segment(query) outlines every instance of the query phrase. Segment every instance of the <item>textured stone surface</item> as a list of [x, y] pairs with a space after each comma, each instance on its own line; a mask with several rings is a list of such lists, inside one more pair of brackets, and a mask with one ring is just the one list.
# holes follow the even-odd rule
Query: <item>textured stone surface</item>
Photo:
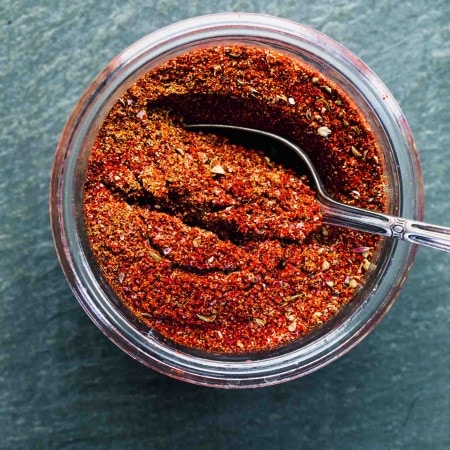
[[449, 135], [450, 109], [450, 3], [446, 0], [419, 0], [399, 2], [391, 0], [318, 0], [314, 2], [259, 0], [188, 1], [92, 0], [74, 2], [49, 0], [3, 0], [0, 5], [0, 270], [0, 448], [134, 448], [223, 448], [426, 449], [449, 448], [450, 386], [450, 308], [450, 255], [425, 249], [419, 251], [414, 268], [395, 306], [372, 334], [346, 356], [309, 377], [270, 388], [237, 392], [202, 388], [178, 382], [144, 368], [111, 344], [88, 319], [70, 292], [58, 264], [51, 239], [48, 215], [48, 184], [54, 150], [62, 127], [73, 105], [92, 77], [117, 53], [143, 35], [174, 21], [205, 13], [224, 11], [262, 12], [285, 17], [313, 26], [346, 45], [374, 69], [397, 98], [414, 132], [422, 161], [426, 190], [425, 218], [432, 222], [450, 225]]

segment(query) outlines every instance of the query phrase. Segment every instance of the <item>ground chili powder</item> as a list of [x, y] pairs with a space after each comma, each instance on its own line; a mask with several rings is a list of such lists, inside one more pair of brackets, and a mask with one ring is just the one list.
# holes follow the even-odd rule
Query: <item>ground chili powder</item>
[[223, 353], [242, 353], [274, 348], [305, 335], [335, 315], [364, 283], [378, 239], [366, 234], [324, 225], [314, 194], [297, 168], [264, 151], [215, 135], [184, 130], [184, 123], [227, 123], [257, 128], [278, 133], [301, 145], [310, 155], [332, 196], [343, 202], [374, 210], [384, 210], [386, 205], [380, 151], [369, 125], [345, 92], [303, 62], [270, 49], [235, 45], [206, 48], [180, 55], [153, 69], [136, 82], [116, 103], [103, 123], [92, 149], [86, 175], [84, 198], [85, 223], [93, 255], [104, 277], [122, 303], [141, 322], [174, 342], [198, 349]]

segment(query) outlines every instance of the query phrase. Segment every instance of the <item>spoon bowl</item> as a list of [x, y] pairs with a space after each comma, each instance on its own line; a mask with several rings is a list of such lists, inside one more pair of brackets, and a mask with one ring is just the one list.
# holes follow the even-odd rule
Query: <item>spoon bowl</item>
[[213, 132], [238, 132], [269, 139], [289, 149], [301, 159], [310, 176], [310, 180], [317, 195], [317, 200], [320, 204], [324, 222], [328, 224], [351, 228], [360, 231], [397, 239], [445, 251], [450, 252], [450, 228], [430, 224], [411, 220], [382, 213], [371, 211], [337, 202], [327, 192], [315, 167], [307, 154], [302, 148], [285, 138], [273, 133], [252, 128], [231, 125], [217, 124], [191, 124], [184, 127], [188, 129]]

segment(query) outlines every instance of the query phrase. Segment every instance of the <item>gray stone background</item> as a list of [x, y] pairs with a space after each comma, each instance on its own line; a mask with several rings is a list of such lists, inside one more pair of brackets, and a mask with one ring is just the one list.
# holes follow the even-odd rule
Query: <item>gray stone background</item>
[[59, 134], [75, 102], [90, 81], [114, 55], [145, 34], [178, 20], [201, 14], [228, 11], [262, 12], [296, 20], [331, 35], [361, 57], [385, 82], [402, 107], [415, 136], [422, 160], [426, 195], [425, 212], [427, 221], [450, 225], [450, 2], [446, 0], [286, 0], [195, 0], [191, 1], [111, 0], [62, 1], [58, 0], [1, 0], [0, 9], [0, 449], [46, 448], [181, 449], [307, 449], [442, 449], [450, 447], [450, 254], [420, 248], [413, 270], [396, 304], [375, 331], [346, 356], [310, 376], [285, 384], [257, 390], [227, 391], [198, 387], [169, 379], [138, 364], [108, 341], [82, 311], [71, 292], [58, 265], [50, 233], [48, 210], [48, 185], [53, 156]]

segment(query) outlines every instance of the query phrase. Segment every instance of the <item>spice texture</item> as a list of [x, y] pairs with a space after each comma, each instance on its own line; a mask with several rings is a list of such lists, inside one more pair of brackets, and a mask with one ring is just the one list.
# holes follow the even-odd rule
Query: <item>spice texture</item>
[[187, 123], [225, 123], [257, 128], [277, 133], [301, 145], [310, 155], [331, 195], [339, 201], [373, 210], [384, 210], [386, 204], [380, 152], [368, 123], [342, 90], [301, 61], [269, 49], [234, 45], [201, 49], [180, 55], [153, 69], [130, 87], [114, 106], [101, 127], [90, 155], [85, 182], [84, 203], [85, 222], [91, 249], [103, 275], [120, 300], [139, 320], [170, 340], [189, 347], [220, 353], [239, 353], [270, 349], [298, 339], [333, 317], [363, 284], [379, 239], [366, 234], [324, 225], [314, 193], [297, 163], [289, 164], [285, 155], [222, 136], [190, 131], [182, 126]]

